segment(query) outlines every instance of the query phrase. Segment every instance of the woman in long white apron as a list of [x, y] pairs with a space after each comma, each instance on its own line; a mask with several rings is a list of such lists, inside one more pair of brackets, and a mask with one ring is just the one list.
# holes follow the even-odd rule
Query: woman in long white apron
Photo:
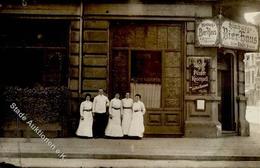
[[90, 101], [91, 97], [91, 95], [89, 94], [86, 95], [86, 100], [81, 103], [80, 108], [80, 119], [78, 128], [76, 132], [76, 135], [83, 137], [87, 137], [89, 138], [93, 137], [92, 128], [93, 123], [93, 119], [92, 102]]
[[130, 93], [127, 92], [124, 99], [122, 99], [123, 110], [122, 127], [124, 136], [127, 136], [128, 135], [131, 122], [132, 118], [132, 112], [133, 114], [132, 108], [133, 104], [133, 100], [134, 99], [130, 98]]
[[117, 93], [116, 93], [114, 98], [111, 100], [109, 108], [109, 119], [108, 124], [105, 131], [105, 135], [108, 137], [114, 138], [123, 137], [123, 133], [121, 125], [121, 121], [122, 107], [122, 103], [120, 99], [119, 100], [120, 95]]
[[144, 120], [143, 115], [145, 114], [146, 110], [143, 102], [141, 102], [141, 96], [140, 94], [136, 94], [135, 96], [135, 100], [133, 104], [133, 109], [132, 107], [133, 112], [131, 124], [129, 130], [128, 136], [130, 137], [134, 137], [141, 138], [143, 137], [144, 129], [145, 131], [144, 124]]

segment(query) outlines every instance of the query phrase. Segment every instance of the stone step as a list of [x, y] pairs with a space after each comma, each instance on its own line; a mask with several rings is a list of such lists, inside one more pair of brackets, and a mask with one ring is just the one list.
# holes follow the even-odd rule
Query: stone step
[[[23, 159], [15, 158], [0, 158], [0, 162], [4, 162], [9, 163], [16, 166], [30, 168], [36, 168], [40, 167], [49, 168], [80, 168], [85, 167], [83, 168], [92, 167], [106, 167], [121, 168], [128, 167], [126, 168], [134, 167], [138, 168], [139, 167], [160, 168], [162, 167], [167, 168], [218, 168], [222, 167], [229, 168], [260, 168], [260, 161], [201, 161], [179, 160], [156, 160], [134, 159], [114, 159], [110, 160], [102, 159], [67, 159], [61, 160], [63, 159], [45, 158], [21, 158]], [[16, 168], [14, 167], [8, 167], [11, 168]], [[1, 163], [0, 166], [2, 168]]]
[[[117, 154], [110, 154], [84, 153], [66, 153], [64, 158], [67, 159], [136, 159], [157, 160], [181, 160], [202, 161], [260, 161], [260, 156], [238, 155], [194, 155], [180, 154], [170, 155], [164, 154], [166, 155], [159, 154], [161, 155], [147, 154], [126, 154], [121, 153]], [[36, 159], [40, 158], [51, 159], [59, 159], [58, 155], [54, 153], [1, 153], [0, 151], [0, 159], [3, 158], [27, 158]]]

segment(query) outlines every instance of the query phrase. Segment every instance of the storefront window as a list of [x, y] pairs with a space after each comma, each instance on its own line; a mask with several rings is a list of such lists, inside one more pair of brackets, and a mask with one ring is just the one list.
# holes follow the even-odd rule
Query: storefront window
[[161, 52], [159, 51], [132, 51], [131, 54], [131, 86], [131, 92], [133, 95], [137, 93], [141, 94], [142, 95], [142, 99], [148, 108], [158, 108], [160, 107], [161, 93], [161, 80], [162, 76], [161, 57]]

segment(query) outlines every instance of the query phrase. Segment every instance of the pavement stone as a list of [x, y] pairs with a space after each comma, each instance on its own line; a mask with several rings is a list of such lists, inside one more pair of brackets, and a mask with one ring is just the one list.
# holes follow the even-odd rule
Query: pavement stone
[[[247, 168], [256, 167], [260, 167], [260, 123], [257, 123], [258, 119], [258, 108], [252, 108], [251, 112], [247, 112], [247, 117], [250, 122], [250, 128], [251, 136], [247, 137], [235, 136], [225, 136], [218, 138], [143, 138], [142, 140], [110, 139], [92, 139], [70, 138], [55, 138], [49, 140], [55, 145], [55, 149], [53, 150], [39, 138], [0, 138], [0, 162], [4, 161], [10, 163], [24, 167], [112, 167], [169, 167], [210, 167], [243, 167]], [[56, 150], [59, 150], [66, 155], [65, 159], [58, 159], [59, 157]]]

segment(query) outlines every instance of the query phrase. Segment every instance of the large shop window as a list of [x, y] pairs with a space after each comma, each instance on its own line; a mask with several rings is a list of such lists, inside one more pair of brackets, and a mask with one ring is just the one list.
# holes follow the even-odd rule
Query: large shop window
[[142, 100], [146, 105], [146, 107], [151, 108], [160, 108], [161, 104], [161, 87], [162, 73], [161, 52], [159, 51], [132, 51], [131, 54], [131, 80], [130, 87], [132, 95], [132, 97], [137, 93], [141, 94], [142, 96]]
[[0, 64], [1, 85], [9, 86], [30, 87], [41, 86], [45, 87], [56, 86], [66, 86], [68, 79], [68, 61], [67, 52], [68, 30], [68, 26], [66, 23], [59, 21], [43, 21], [21, 20], [12, 20], [4, 22], [6, 23], [0, 27], [0, 55], [1, 59]]

